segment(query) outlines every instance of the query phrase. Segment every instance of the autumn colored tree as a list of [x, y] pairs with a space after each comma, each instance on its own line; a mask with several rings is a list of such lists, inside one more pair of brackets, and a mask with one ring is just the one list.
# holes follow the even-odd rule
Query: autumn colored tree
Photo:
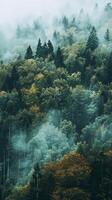
[[[42, 181], [44, 185], [43, 186], [42, 194], [44, 194], [44, 195], [49, 193], [49, 195], [48, 199], [51, 199], [50, 196], [55, 200], [59, 199], [60, 200], [70, 199], [71, 200], [76, 197], [77, 197], [82, 200], [82, 197], [83, 195], [89, 200], [89, 194], [88, 194], [79, 188], [83, 186], [85, 187], [88, 185], [87, 180], [89, 175], [91, 171], [90, 167], [88, 163], [83, 156], [79, 155], [78, 153], [72, 152], [66, 155], [65, 155], [63, 159], [59, 161], [46, 165], [43, 169], [43, 181]], [[46, 182], [51, 183], [49, 190], [47, 185]], [[47, 187], [47, 191], [46, 189]]]

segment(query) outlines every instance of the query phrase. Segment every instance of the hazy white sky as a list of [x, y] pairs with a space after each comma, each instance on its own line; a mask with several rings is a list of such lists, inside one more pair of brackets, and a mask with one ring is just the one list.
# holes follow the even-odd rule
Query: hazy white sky
[[51, 16], [56, 15], [60, 13], [63, 14], [65, 10], [69, 12], [71, 11], [71, 7], [72, 9], [72, 11], [78, 10], [80, 8], [85, 7], [88, 9], [90, 8], [92, 3], [98, 2], [100, 1], [100, 4], [102, 4], [106, 1], [108, 1], [108, 0], [0, 0], [0, 24], [17, 22], [21, 21], [24, 17], [27, 17], [32, 15], [37, 16], [45, 16], [47, 21], [50, 15]]

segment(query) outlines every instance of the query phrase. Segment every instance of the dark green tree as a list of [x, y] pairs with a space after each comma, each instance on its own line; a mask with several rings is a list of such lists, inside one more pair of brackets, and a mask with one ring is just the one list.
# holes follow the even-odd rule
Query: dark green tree
[[62, 52], [63, 51], [59, 48], [61, 47], [58, 47], [55, 57], [55, 63], [56, 67], [64, 67], [64, 60]]
[[109, 57], [107, 63], [105, 70], [106, 82], [107, 83], [108, 83], [112, 82], [112, 52], [111, 52]]
[[12, 87], [18, 89], [18, 86], [19, 74], [16, 67], [14, 66], [12, 69], [11, 75], [12, 83]]
[[41, 176], [41, 172], [39, 164], [37, 164], [39, 163], [35, 164], [34, 169], [34, 173], [33, 171], [32, 177], [30, 183], [30, 195], [32, 200], [36, 200], [40, 199], [39, 196], [39, 188], [40, 190], [39, 186], [41, 186], [39, 184]]
[[110, 40], [110, 32], [108, 28], [105, 34], [105, 39], [108, 43]]
[[62, 24], [63, 24], [65, 30], [68, 28], [69, 24], [69, 23], [68, 19], [65, 15], [62, 20]]
[[76, 27], [76, 20], [74, 16], [71, 22], [71, 27]]
[[33, 57], [33, 52], [31, 46], [29, 46], [26, 51], [25, 58], [26, 59], [32, 59]]
[[49, 54], [53, 54], [54, 49], [53, 46], [53, 45], [50, 40], [49, 40], [47, 44], [48, 46], [48, 50]]
[[8, 91], [10, 91], [14, 88], [18, 90], [19, 89], [19, 85], [18, 81], [19, 79], [19, 75], [16, 67], [14, 66], [12, 69], [11, 73], [9, 75], [8, 73], [4, 82], [3, 87], [2, 89]]
[[52, 42], [49, 40], [47, 44], [48, 48], [49, 61], [50, 59], [51, 61], [54, 60], [54, 48]]
[[38, 56], [39, 58], [42, 57], [42, 47], [41, 40], [39, 39], [36, 51], [36, 56], [35, 54], [36, 59]]
[[44, 59], [47, 58], [48, 54], [48, 47], [46, 43], [46, 41], [42, 47], [42, 56]]
[[97, 36], [97, 33], [95, 27], [93, 27], [91, 31], [86, 45], [86, 49], [91, 49], [93, 51], [97, 48], [99, 44], [99, 40]]

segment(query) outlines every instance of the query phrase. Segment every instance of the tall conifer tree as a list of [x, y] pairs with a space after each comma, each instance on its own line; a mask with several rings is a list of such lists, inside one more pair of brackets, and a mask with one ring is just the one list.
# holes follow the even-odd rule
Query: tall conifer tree
[[87, 43], [86, 48], [92, 50], [93, 51], [97, 48], [99, 44], [99, 40], [97, 36], [97, 33], [95, 27], [93, 27], [90, 33]]
[[58, 47], [55, 57], [55, 63], [56, 67], [64, 67], [64, 60], [62, 52], [60, 48], [61, 47]]
[[32, 59], [33, 57], [33, 52], [31, 46], [29, 46], [26, 51], [25, 58], [26, 59]]

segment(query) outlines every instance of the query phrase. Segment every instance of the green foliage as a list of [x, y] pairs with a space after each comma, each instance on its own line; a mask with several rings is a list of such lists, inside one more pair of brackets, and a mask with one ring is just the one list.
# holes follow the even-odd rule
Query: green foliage
[[61, 47], [58, 47], [55, 57], [55, 63], [56, 67], [63, 67], [64, 65], [64, 60], [62, 52], [63, 51], [59, 48]]
[[48, 48], [49, 54], [53, 54], [54, 49], [53, 45], [49, 39], [48, 44]]
[[5, 200], [31, 200], [31, 198], [32, 198], [30, 194], [30, 190], [29, 185], [24, 186], [23, 187], [21, 186], [17, 187], [12, 190], [10, 195], [8, 196], [10, 197], [6, 197]]
[[110, 32], [108, 28], [105, 34], [105, 39], [108, 43], [110, 40]]
[[26, 51], [25, 58], [26, 59], [32, 59], [33, 57], [33, 52], [31, 48], [31, 46], [29, 46]]
[[80, 85], [73, 88], [70, 100], [68, 106], [64, 112], [64, 116], [68, 119], [72, 121], [76, 126], [76, 130], [77, 130], [79, 134], [81, 132], [82, 128], [84, 128], [86, 124], [87, 124], [91, 121], [89, 120], [94, 120], [95, 116], [97, 116], [97, 111], [98, 113], [97, 106], [99, 99], [99, 94], [97, 93], [92, 92], [88, 90], [86, 90], [81, 86]]
[[[35, 56], [33, 56], [32, 47], [28, 47], [25, 55], [25, 59], [14, 61], [8, 64], [1, 63], [0, 68], [0, 168], [1, 183], [4, 187], [0, 187], [0, 194], [5, 197], [5, 200], [60, 200], [102, 200], [111, 199], [112, 194], [111, 190], [112, 186], [111, 178], [112, 160], [112, 136], [111, 132], [112, 126], [112, 119], [111, 121], [112, 110], [112, 53], [110, 53], [110, 43], [105, 42], [99, 46], [99, 41], [95, 27], [92, 27], [87, 43], [83, 38], [78, 43], [76, 37], [82, 38], [83, 33], [81, 26], [77, 27], [75, 19], [69, 19], [65, 16], [59, 23], [63, 26], [64, 32], [60, 33], [57, 29], [53, 36], [55, 44], [61, 44], [55, 53], [55, 47], [50, 40], [43, 44], [39, 38]], [[35, 168], [29, 183], [24, 186], [14, 187], [14, 185], [6, 187], [8, 179], [8, 168], [15, 158], [15, 154], [12, 149], [9, 157], [9, 151], [11, 143], [10, 138], [10, 133], [15, 135], [15, 130], [21, 130], [27, 134], [27, 142], [32, 136], [32, 129], [36, 127], [38, 129], [46, 119], [47, 113], [51, 110], [57, 110], [60, 114], [55, 122], [58, 128], [69, 139], [77, 145], [77, 152], [72, 152], [66, 155], [62, 159], [44, 166]], [[17, 28], [17, 37], [21, 39], [21, 35], [29, 35], [31, 30], [27, 27], [22, 31], [20, 27]], [[106, 41], [110, 42], [110, 32], [108, 28], [105, 37]], [[110, 13], [112, 5], [108, 4], [105, 11]], [[34, 22], [34, 29], [38, 29], [41, 24]], [[90, 30], [90, 25], [88, 21], [86, 31]]]
[[111, 52], [108, 59], [105, 71], [106, 75], [105, 73], [106, 79], [107, 84], [108, 83], [112, 82], [112, 52]]
[[[43, 166], [42, 172], [43, 176], [42, 174], [40, 185], [42, 187], [42, 191], [40, 191], [40, 200], [45, 198], [45, 195], [49, 200], [51, 199], [55, 200], [60, 199], [58, 200], [69, 198], [67, 199], [72, 199], [79, 196], [79, 199], [83, 197], [80, 196], [82, 191], [83, 195], [85, 192], [82, 190], [81, 189], [82, 185], [87, 185], [87, 182], [86, 182], [91, 170], [88, 163], [83, 156], [80, 155], [74, 152], [68, 153], [70, 154], [65, 155], [63, 159], [59, 161], [52, 163], [49, 164], [44, 167]], [[45, 182], [51, 183], [49, 189], [47, 183]], [[88, 194], [85, 195], [89, 196]]]
[[96, 49], [98, 47], [99, 43], [99, 42], [96, 31], [95, 27], [93, 27], [90, 33], [86, 46], [86, 48], [92, 50], [92, 51]]
[[68, 20], [66, 16], [64, 16], [62, 20], [62, 23], [65, 30], [68, 28], [69, 24]]
[[73, 199], [80, 200], [84, 200], [82, 199], [89, 200], [90, 200], [90, 195], [86, 192], [78, 188], [76, 188], [66, 189], [66, 190], [62, 188], [61, 189], [57, 189], [53, 194], [53, 200], [69, 200], [67, 199], [71, 200], [75, 200]]
[[42, 47], [41, 40], [39, 39], [36, 51], [36, 56], [35, 54], [36, 59], [38, 56], [40, 58], [42, 55]]
[[54, 57], [54, 49], [53, 45], [50, 40], [49, 40], [47, 44], [45, 42], [43, 46], [41, 43], [41, 40], [39, 39], [37, 47], [36, 52], [35, 58], [44, 58], [44, 59], [48, 57], [49, 56], [50, 56], [50, 60], [52, 60]]

